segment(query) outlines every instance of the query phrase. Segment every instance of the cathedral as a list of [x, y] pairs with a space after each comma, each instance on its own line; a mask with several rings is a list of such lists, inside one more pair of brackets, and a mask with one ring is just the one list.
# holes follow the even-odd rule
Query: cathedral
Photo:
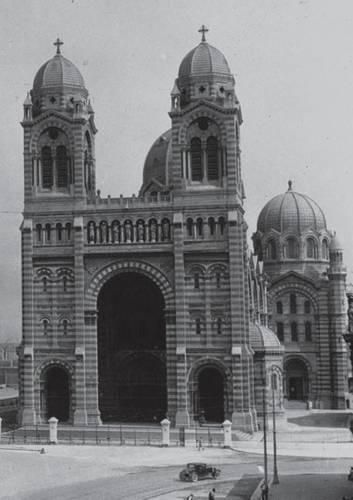
[[170, 129], [156, 139], [146, 157], [139, 196], [102, 197], [96, 187], [95, 118], [84, 79], [77, 67], [62, 55], [61, 40], [55, 41], [56, 54], [39, 68], [24, 104], [24, 207], [22, 227], [22, 269], [23, 333], [19, 351], [20, 423], [27, 426], [45, 422], [52, 416], [73, 425], [100, 425], [119, 422], [158, 422], [167, 416], [174, 426], [189, 426], [199, 422], [232, 422], [234, 428], [251, 432], [258, 428], [264, 400], [269, 405], [271, 391], [278, 416], [283, 416], [286, 404], [304, 402], [318, 408], [344, 408], [347, 403], [347, 355], [345, 341], [345, 272], [340, 244], [326, 226], [325, 216], [316, 203], [289, 187], [288, 191], [272, 199], [262, 210], [253, 239], [254, 251], [249, 250], [241, 166], [240, 133], [242, 122], [241, 106], [235, 91], [235, 81], [224, 55], [206, 41], [206, 27], [200, 28], [201, 42], [182, 59], [171, 93]]

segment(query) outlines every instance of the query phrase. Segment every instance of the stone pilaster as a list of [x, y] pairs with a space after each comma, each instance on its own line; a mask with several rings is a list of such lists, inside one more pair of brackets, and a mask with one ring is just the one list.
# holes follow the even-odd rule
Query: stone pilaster
[[85, 340], [84, 309], [84, 261], [83, 256], [84, 246], [83, 217], [74, 217], [74, 258], [75, 290], [74, 302], [75, 312], [74, 318], [75, 338], [75, 382], [76, 404], [74, 412], [74, 425], [83, 425], [87, 424], [86, 391], [86, 375], [85, 370], [86, 363]]
[[177, 410], [175, 420], [176, 425], [184, 426], [189, 424], [189, 414], [187, 406], [187, 384], [186, 343], [185, 312], [185, 277], [183, 239], [183, 216], [181, 212], [174, 214], [174, 262], [175, 284], [176, 325], [176, 377], [177, 399]]
[[34, 425], [36, 421], [34, 394], [34, 352], [33, 297], [33, 240], [32, 219], [24, 219], [22, 226], [22, 325], [23, 345], [22, 358], [23, 368], [22, 395], [23, 399], [20, 403], [22, 416], [22, 425]]

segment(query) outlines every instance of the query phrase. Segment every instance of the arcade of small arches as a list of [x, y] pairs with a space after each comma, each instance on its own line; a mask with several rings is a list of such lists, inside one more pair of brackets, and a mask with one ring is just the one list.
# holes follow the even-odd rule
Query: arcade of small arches
[[123, 221], [115, 220], [110, 223], [104, 220], [98, 223], [91, 221], [87, 223], [87, 243], [92, 244], [113, 243], [117, 244], [122, 243], [145, 243], [167, 242], [171, 241], [172, 236], [171, 231], [171, 224], [169, 218], [164, 218], [160, 220], [152, 218], [147, 221], [140, 219], [135, 221], [131, 219], [127, 219]]
[[264, 258], [267, 260], [275, 260], [280, 258], [293, 259], [303, 258], [317, 260], [319, 259], [324, 260], [329, 260], [329, 244], [327, 238], [323, 238], [320, 243], [314, 236], [306, 237], [304, 241], [300, 242], [295, 236], [289, 236], [280, 244], [276, 238], [269, 238], [264, 247]]
[[40, 224], [41, 223], [36, 224], [35, 229], [35, 245], [44, 245], [68, 244], [72, 243], [72, 224], [68, 222], [64, 223], [59, 222], [54, 225], [50, 223]]
[[188, 217], [186, 220], [186, 235], [185, 235], [187, 239], [221, 239], [225, 237], [226, 227], [226, 222], [224, 217], [220, 217], [216, 218], [212, 217], [205, 218], [201, 217], [194, 218]]

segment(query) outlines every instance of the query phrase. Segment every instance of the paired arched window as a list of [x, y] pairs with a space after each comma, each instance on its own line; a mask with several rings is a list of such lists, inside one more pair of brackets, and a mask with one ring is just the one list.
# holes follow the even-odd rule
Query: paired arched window
[[191, 181], [196, 182], [217, 182], [220, 178], [220, 151], [218, 139], [214, 135], [207, 138], [206, 143], [203, 143], [199, 137], [193, 137], [190, 142], [190, 157], [191, 177]]
[[216, 321], [217, 331], [217, 335], [221, 335], [222, 334], [223, 326], [223, 322], [221, 317], [218, 317]]
[[196, 318], [195, 321], [195, 333], [198, 335], [202, 334], [201, 333], [201, 320], [200, 318]]
[[38, 143], [38, 163], [35, 158], [36, 167], [33, 170], [33, 184], [47, 190], [53, 190], [58, 189], [60, 190], [67, 189], [72, 182], [70, 166], [69, 142], [68, 138], [64, 132], [58, 128], [54, 127], [50, 127], [41, 134]]
[[304, 305], [304, 310], [305, 314], [310, 314], [311, 312], [311, 302], [309, 300], [305, 300]]

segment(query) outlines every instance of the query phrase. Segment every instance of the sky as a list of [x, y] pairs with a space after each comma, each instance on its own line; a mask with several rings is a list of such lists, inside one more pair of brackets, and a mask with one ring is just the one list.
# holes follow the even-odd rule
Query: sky
[[353, 2], [349, 0], [159, 0], [0, 0], [0, 210], [2, 233], [0, 240], [0, 340], [19, 340], [21, 336], [21, 303], [20, 228], [23, 205], [23, 131], [20, 125], [23, 115], [23, 102], [41, 65], [55, 54], [53, 43], [58, 35], [64, 42], [61, 53], [78, 67], [84, 77], [94, 109], [97, 128], [96, 145], [97, 186], [104, 196], [137, 193], [141, 184], [144, 160], [153, 141], [170, 127], [170, 94], [182, 58], [200, 42], [199, 28], [204, 23], [209, 29], [207, 40], [224, 54], [236, 79], [236, 93], [241, 104], [244, 122], [241, 128], [242, 167], [246, 193], [245, 207], [250, 236], [255, 231], [258, 214], [268, 200], [287, 189], [288, 180], [292, 179], [294, 190], [312, 197], [323, 209], [330, 229], [335, 231], [344, 248], [349, 282], [353, 282], [352, 208], [353, 90]]

